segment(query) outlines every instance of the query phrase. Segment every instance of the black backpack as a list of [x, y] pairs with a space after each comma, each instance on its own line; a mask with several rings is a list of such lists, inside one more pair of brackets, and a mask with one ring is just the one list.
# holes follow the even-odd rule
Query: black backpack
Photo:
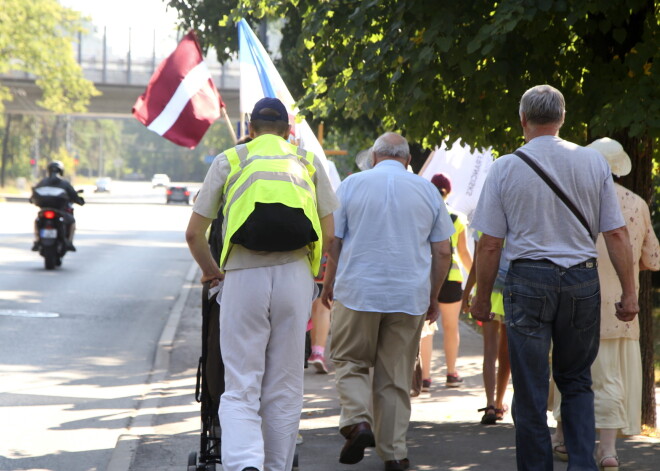
[[312, 223], [307, 217], [302, 208], [293, 208], [280, 203], [264, 203], [256, 202], [254, 210], [243, 224], [231, 237], [231, 243], [239, 244], [251, 250], [275, 252], [296, 250], [304, 247], [310, 243], [320, 240], [314, 229]]

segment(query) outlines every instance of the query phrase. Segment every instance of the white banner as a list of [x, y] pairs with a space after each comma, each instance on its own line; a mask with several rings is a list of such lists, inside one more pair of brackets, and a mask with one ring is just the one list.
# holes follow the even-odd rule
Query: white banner
[[444, 173], [451, 181], [452, 190], [447, 199], [447, 203], [452, 209], [465, 215], [469, 224], [478, 201], [488, 171], [493, 161], [492, 148], [480, 151], [472, 151], [470, 147], [460, 143], [460, 138], [448, 150], [444, 142], [431, 153], [420, 173], [421, 176], [429, 180], [437, 173]]

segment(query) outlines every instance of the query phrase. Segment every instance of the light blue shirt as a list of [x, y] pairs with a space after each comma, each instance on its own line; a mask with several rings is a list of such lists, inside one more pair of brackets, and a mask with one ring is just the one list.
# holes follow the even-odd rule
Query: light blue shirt
[[[506, 239], [503, 255], [509, 262], [518, 259], [547, 259], [562, 267], [569, 267], [598, 256], [595, 242], [573, 214], [539, 176], [521, 159], [515, 155], [510, 154], [497, 159], [490, 168], [472, 222], [473, 228], [491, 236]], [[521, 148], [564, 192], [586, 219], [594, 235], [625, 226], [615, 191], [609, 166], [604, 157], [593, 149], [579, 146], [555, 136], [541, 136], [533, 139]]]
[[400, 162], [393, 160], [384, 160], [370, 170], [351, 175], [340, 184], [337, 193], [341, 206], [334, 214], [335, 236], [343, 241], [335, 282], [334, 297], [347, 307], [356, 311], [385, 312], [399, 312], [415, 315], [425, 314], [429, 308], [430, 298], [431, 243], [446, 240], [454, 233], [454, 226], [439, 192], [433, 184], [419, 176], [407, 171]]

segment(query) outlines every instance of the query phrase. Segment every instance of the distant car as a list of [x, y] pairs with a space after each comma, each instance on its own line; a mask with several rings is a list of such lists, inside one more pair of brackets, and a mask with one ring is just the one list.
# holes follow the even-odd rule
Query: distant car
[[98, 179], [97, 179], [95, 184], [96, 184], [95, 192], [110, 192], [110, 190], [112, 179], [109, 177], [102, 177]]
[[169, 186], [166, 192], [167, 198], [166, 202], [168, 204], [172, 202], [183, 202], [190, 205], [190, 192], [186, 186]]
[[154, 174], [152, 178], [152, 186], [153, 188], [160, 187], [166, 187], [170, 182], [170, 178], [165, 174]]

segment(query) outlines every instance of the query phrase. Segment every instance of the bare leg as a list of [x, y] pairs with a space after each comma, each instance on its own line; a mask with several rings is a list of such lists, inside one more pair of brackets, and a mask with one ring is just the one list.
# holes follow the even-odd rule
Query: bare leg
[[499, 322], [492, 321], [483, 324], [483, 341], [484, 345], [483, 356], [483, 373], [482, 371], [485, 392], [487, 400], [486, 406], [495, 406], [495, 402], [496, 368], [496, 362], [498, 355], [498, 332]]
[[[618, 466], [617, 459], [612, 457], [617, 457], [616, 448], [617, 429], [600, 429], [599, 437], [600, 437], [598, 448], [596, 454], [598, 465], [602, 464], [604, 466]], [[610, 457], [604, 460], [603, 460], [604, 457]]]
[[330, 325], [330, 310], [325, 307], [320, 301], [319, 297], [312, 303], [312, 325], [311, 334], [312, 348], [315, 346], [325, 348], [327, 341]]
[[328, 370], [326, 362], [325, 348], [330, 326], [330, 310], [323, 306], [319, 297], [312, 303], [312, 328], [310, 333], [311, 339], [311, 354], [308, 359], [309, 363], [316, 369], [317, 373], [327, 374]]
[[421, 364], [422, 368], [422, 379], [430, 379], [431, 377], [430, 368], [431, 370], [431, 361], [433, 345], [433, 335], [432, 333], [421, 338], [420, 343]]
[[510, 374], [510, 367], [508, 347], [506, 327], [503, 323], [496, 321], [499, 326], [499, 343], [497, 355], [498, 360], [497, 377], [496, 397], [495, 402], [495, 408], [498, 409], [503, 410], [504, 403], [503, 403], [508, 385]]
[[443, 303], [439, 303], [439, 307], [441, 314], [443, 333], [444, 331], [444, 346], [445, 358], [447, 370], [447, 374], [456, 374], [456, 362], [458, 354], [460, 341], [458, 322], [460, 311], [461, 301], [449, 304]]

